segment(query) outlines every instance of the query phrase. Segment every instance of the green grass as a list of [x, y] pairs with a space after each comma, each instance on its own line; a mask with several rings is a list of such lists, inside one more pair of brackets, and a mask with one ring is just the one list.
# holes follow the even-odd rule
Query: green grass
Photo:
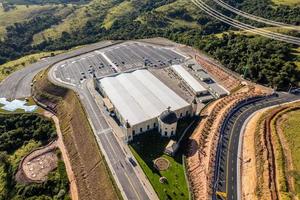
[[[133, 154], [145, 173], [157, 194], [160, 199], [178, 199], [183, 200], [189, 198], [188, 187], [186, 183], [182, 159], [182, 153], [178, 152], [174, 158], [163, 154], [164, 149], [170, 139], [165, 138], [161, 138], [157, 132], [150, 132], [135, 137], [134, 142], [130, 144], [130, 148]], [[159, 171], [155, 169], [153, 165], [153, 161], [160, 157], [166, 158], [170, 162], [170, 166], [168, 170], [164, 171]], [[159, 182], [159, 178], [163, 176], [166, 177], [168, 181], [167, 185]]]
[[19, 163], [23, 157], [30, 153], [32, 150], [37, 148], [41, 146], [41, 143], [34, 140], [30, 140], [27, 144], [25, 144], [20, 148], [13, 153], [9, 158], [9, 160], [11, 164], [14, 171], [18, 168]]
[[70, 9], [70, 12], [61, 23], [48, 29], [44, 30], [41, 32], [34, 35], [33, 40], [33, 44], [38, 44], [42, 42], [46, 39], [50, 38], [55, 39], [59, 39], [57, 38], [61, 37], [62, 32], [74, 32], [82, 28], [90, 17], [89, 16], [87, 7], [83, 5], [77, 6], [72, 5], [68, 5], [68, 9]]
[[31, 19], [34, 17], [38, 16], [40, 13], [51, 10], [52, 9], [57, 7], [58, 6], [50, 5], [43, 5], [45, 6], [37, 5], [32, 5], [28, 6], [22, 5], [17, 5], [16, 4], [15, 9], [10, 9], [9, 11], [5, 12], [1, 6], [0, 9], [0, 38], [2, 38], [6, 35], [6, 31], [5, 27], [10, 26], [8, 25], [13, 25], [14, 23], [21, 22]]
[[[34, 35], [33, 44], [38, 44], [48, 38], [58, 39], [64, 31], [70, 33], [75, 32], [83, 28], [88, 20], [104, 18], [102, 26], [107, 29], [110, 29], [112, 25], [116, 20], [129, 15], [139, 9], [142, 5], [150, 0], [130, 1], [122, 1], [120, 4], [120, 1], [106, 0], [92, 0], [87, 4], [78, 6], [70, 5], [68, 6], [72, 11], [69, 15], [65, 17], [63, 21], [59, 24]], [[158, 7], [155, 11], [160, 15], [164, 16], [173, 11], [177, 9], [186, 9], [191, 16], [197, 19], [199, 9], [192, 4], [187, 0], [178, 0], [171, 3]], [[174, 19], [170, 18], [171, 26], [178, 28], [198, 28], [201, 26], [196, 23], [196, 19], [190, 22], [178, 19]], [[140, 15], [134, 20], [144, 22], [144, 15]]]
[[290, 199], [289, 196], [287, 184], [287, 179], [285, 171], [285, 162], [283, 150], [281, 145], [279, 137], [276, 131], [275, 122], [277, 119], [276, 117], [272, 119], [271, 124], [271, 131], [274, 143], [275, 165], [276, 164], [277, 179], [279, 184], [279, 188], [280, 196], [283, 200], [287, 200]]
[[287, 6], [299, 5], [300, 3], [300, 1], [298, 0], [272, 0], [273, 3], [280, 5], [289, 5]]
[[289, 145], [289, 147], [292, 153], [293, 165], [294, 163], [295, 170], [294, 172], [290, 172], [294, 175], [296, 182], [296, 191], [299, 198], [300, 190], [300, 122], [300, 110], [296, 110], [296, 111], [289, 112], [287, 115], [287, 119], [286, 121], [282, 126], [284, 133]]
[[6, 195], [8, 192], [6, 182], [7, 177], [7, 173], [5, 169], [5, 165], [2, 163], [0, 163], [0, 199], [3, 199]]
[[[279, 27], [271, 27], [257, 28], [254, 30], [263, 30], [270, 31], [278, 33], [287, 34], [290, 30], [283, 26]], [[219, 38], [221, 38], [223, 35], [224, 34], [232, 33], [245, 35], [250, 36], [257, 35], [253, 33], [248, 31], [236, 30], [237, 31], [228, 30], [230, 31], [225, 31], [221, 33], [215, 34], [214, 35]], [[300, 26], [298, 26], [297, 27], [300, 31]]]
[[[72, 10], [71, 11], [68, 15], [65, 16], [63, 21], [59, 24], [43, 31], [34, 35], [33, 40], [33, 44], [38, 44], [48, 38], [54, 39], [58, 39], [61, 36], [62, 32], [66, 32], [70, 33], [72, 32], [76, 32], [81, 29], [85, 26], [87, 21], [89, 20], [98, 18], [103, 15], [107, 14], [107, 10], [113, 7], [115, 3], [114, 1], [110, 0], [93, 0], [89, 3], [84, 5], [68, 5], [68, 9]], [[121, 12], [122, 10], [118, 11]]]
[[42, 58], [45, 57], [53, 55], [55, 55], [65, 52], [63, 51], [55, 51], [53, 52], [46, 52], [38, 53], [22, 57], [22, 58], [12, 61], [8, 62], [4, 64], [0, 65], [0, 82], [8, 76], [14, 72], [23, 68], [27, 65], [36, 62]]
[[130, 1], [125, 1], [120, 4], [110, 9], [107, 14], [104, 20], [104, 24], [103, 26], [107, 29], [111, 28], [112, 24], [119, 18], [126, 15], [134, 10], [134, 7], [132, 2]]

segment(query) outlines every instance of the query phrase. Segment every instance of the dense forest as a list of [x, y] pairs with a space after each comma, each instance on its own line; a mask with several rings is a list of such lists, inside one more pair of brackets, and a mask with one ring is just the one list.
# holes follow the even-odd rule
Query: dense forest
[[[94, 42], [107, 39], [133, 39], [153, 37], [164, 37], [196, 47], [206, 52], [222, 62], [227, 67], [240, 73], [244, 73], [244, 68], [248, 68], [248, 77], [256, 82], [265, 84], [284, 89], [291, 83], [296, 84], [299, 80], [295, 66], [292, 62], [298, 58], [292, 53], [295, 46], [255, 36], [225, 36], [224, 39], [211, 37], [210, 35], [224, 32], [234, 29], [228, 25], [210, 17], [199, 9], [183, 6], [179, 6], [174, 9], [169, 9], [159, 12], [158, 8], [165, 5], [173, 5], [177, 3], [191, 2], [183, 0], [166, 0], [152, 1], [148, 0], [138, 1], [123, 1], [119, 0], [113, 2], [112, 6], [123, 2], [128, 2], [135, 8], [122, 16], [113, 20], [112, 25], [108, 28], [103, 25], [107, 17], [106, 10], [97, 13], [97, 17], [89, 18], [82, 28], [71, 32], [63, 31], [59, 38], [48, 38], [37, 44], [32, 44], [34, 35], [44, 29], [59, 23], [62, 19], [56, 16], [41, 16], [21, 24], [17, 24], [7, 27], [7, 38], [0, 42], [0, 64], [30, 53], [42, 51], [48, 51], [62, 49], [68, 49], [75, 46]], [[275, 20], [297, 25], [300, 25], [300, 6], [290, 7], [280, 5], [274, 6], [270, 0], [227, 0], [226, 2], [247, 12]], [[227, 11], [222, 11], [228, 15], [247, 22], [257, 26], [263, 26], [256, 22], [240, 19]], [[173, 26], [176, 19], [186, 24], [186, 26]], [[223, 10], [216, 5], [211, 5], [221, 11]], [[281, 74], [279, 75], [274, 73], [274, 69]], [[294, 35], [299, 36], [299, 33], [289, 33]], [[194, 26], [187, 26], [189, 24], [197, 24]], [[288, 80], [287, 77], [293, 77]], [[237, 47], [240, 51], [235, 50]]]
[[23, 156], [30, 152], [32, 148], [47, 144], [56, 137], [55, 129], [51, 121], [49, 120], [34, 114], [24, 114], [4, 115], [0, 114], [0, 200], [15, 200], [28, 199], [35, 200], [70, 199], [68, 194], [69, 186], [68, 179], [63, 161], [59, 159], [58, 168], [49, 174], [47, 181], [41, 184], [21, 184], [16, 182], [14, 177], [18, 167], [18, 165]]
[[[270, 0], [230, 0], [229, 3], [235, 7], [244, 11], [251, 14], [263, 17], [267, 19], [274, 20], [274, 21], [288, 23], [286, 24], [300, 25], [300, 6], [295, 6], [291, 7], [286, 5], [274, 6]], [[252, 22], [252, 24], [256, 24], [254, 23]]]
[[300, 79], [300, 74], [294, 62], [291, 62], [292, 55], [290, 50], [292, 46], [285, 43], [276, 41], [262, 37], [250, 37], [232, 34], [225, 34], [223, 38], [209, 37], [199, 43], [199, 48], [207, 52], [221, 62], [225, 66], [226, 66], [232, 70], [244, 75], [246, 78], [265, 85], [273, 87], [277, 87], [280, 89], [288, 89], [290, 83], [296, 85]]
[[42, 0], [4, 0], [3, 3], [8, 6], [11, 5], [19, 4], [24, 5], [28, 5], [37, 4], [41, 5], [48, 4], [65, 4], [72, 3], [81, 4], [86, 3], [89, 1], [87, 0], [46, 0], [48, 1]]

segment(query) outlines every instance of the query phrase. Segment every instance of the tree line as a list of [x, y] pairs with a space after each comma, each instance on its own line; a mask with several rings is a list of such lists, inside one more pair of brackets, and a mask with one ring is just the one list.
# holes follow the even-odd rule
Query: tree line
[[[294, 46], [280, 42], [255, 36], [226, 35], [222, 38], [215, 38], [208, 35], [224, 32], [233, 29], [230, 26], [210, 17], [206, 14], [200, 11], [195, 15], [190, 15], [187, 10], [183, 7], [171, 9], [165, 13], [157, 12], [155, 8], [172, 2], [175, 0], [161, 0], [157, 1], [150, 1], [136, 2], [136, 9], [121, 18], [116, 19], [110, 29], [104, 29], [103, 24], [106, 14], [105, 12], [101, 13], [97, 17], [89, 19], [82, 29], [76, 30], [76, 32], [63, 32], [60, 38], [56, 39], [49, 38], [37, 45], [32, 45], [33, 35], [46, 27], [59, 23], [60, 19], [48, 16], [42, 19], [36, 20], [32, 20], [23, 24], [17, 24], [8, 28], [8, 38], [0, 43], [0, 64], [29, 53], [41, 51], [49, 51], [61, 49], [68, 49], [78, 45], [92, 43], [101, 40], [109, 39], [114, 40], [121, 40], [136, 39], [154, 37], [165, 37], [200, 49], [210, 54], [223, 63], [227, 67], [244, 75], [246, 67], [247, 69], [247, 76], [254, 81], [283, 89], [290, 83], [297, 84], [299, 80], [293, 61], [298, 58], [292, 53]], [[276, 16], [285, 16], [283, 22], [294, 24], [298, 24], [300, 15], [299, 7], [274, 6], [269, 0], [238, 0], [240, 1], [227, 0], [227, 2], [247, 12], [256, 14], [261, 16], [270, 15], [272, 19], [277, 20]], [[173, 26], [171, 19], [179, 19], [187, 22], [195, 22], [200, 26], [196, 27], [179, 27]], [[135, 20], [141, 15], [144, 21]], [[299, 33], [291, 32], [292, 35], [299, 36]], [[275, 68], [280, 74], [273, 73]], [[232, 17], [236, 17], [232, 13]]]

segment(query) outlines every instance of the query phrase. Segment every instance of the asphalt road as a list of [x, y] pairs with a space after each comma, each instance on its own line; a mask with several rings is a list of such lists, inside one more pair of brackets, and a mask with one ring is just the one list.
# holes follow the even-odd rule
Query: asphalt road
[[81, 54], [96, 50], [103, 47], [111, 45], [118, 42], [104, 41], [86, 46], [66, 53], [51, 57], [46, 58], [28, 66], [23, 69], [13, 73], [10, 76], [0, 83], [0, 97], [4, 97], [13, 99], [18, 98], [22, 98], [27, 97], [31, 95], [31, 88], [30, 84], [37, 73], [42, 70], [48, 67], [49, 65], [65, 59], [80, 55]]
[[67, 87], [73, 90], [78, 94], [83, 105], [87, 113], [88, 118], [92, 126], [98, 143], [107, 160], [112, 168], [112, 172], [120, 188], [119, 189], [124, 192], [125, 197], [130, 200], [133, 199], [141, 200], [145, 200], [150, 199], [144, 187], [144, 183], [140, 180], [137, 174], [135, 173], [134, 168], [129, 162], [126, 153], [122, 149], [111, 129], [109, 125], [106, 121], [99, 107], [96, 103], [94, 98], [87, 87], [87, 81], [76, 85], [72, 85], [67, 83], [61, 82], [61, 80], [56, 78], [55, 73], [55, 65], [49, 72], [49, 77], [50, 81], [60, 86]]
[[[93, 128], [95, 136], [102, 151], [105, 156], [114, 177], [121, 191], [126, 198], [130, 200], [145, 200], [149, 199], [154, 200], [158, 198], [148, 180], [144, 178], [144, 173], [140, 171], [129, 162], [128, 158], [132, 156], [129, 150], [126, 152], [123, 141], [119, 142], [105, 119], [106, 114], [101, 107], [97, 105], [95, 98], [91, 93], [95, 94], [95, 89], [88, 86], [92, 78], [91, 71], [91, 64], [96, 76], [113, 74], [116, 72], [110, 69], [116, 69], [117, 72], [142, 67], [145, 58], [148, 60], [149, 64], [157, 62], [162, 66], [171, 60], [171, 63], [184, 62], [185, 58], [172, 50], [158, 47], [154, 50], [152, 46], [128, 42], [119, 45], [101, 49], [94, 52], [82, 55], [78, 57], [65, 60], [54, 65], [51, 69], [48, 74], [50, 81], [58, 85], [72, 89], [78, 94], [83, 105], [87, 113], [88, 118]], [[155, 53], [156, 49], [160, 54]], [[154, 64], [152, 67], [156, 67]]]
[[217, 192], [220, 192], [226, 195], [228, 200], [237, 200], [239, 195], [240, 190], [239, 186], [240, 178], [238, 172], [238, 164], [248, 162], [248, 161], [243, 160], [238, 156], [239, 150], [240, 136], [242, 128], [246, 120], [255, 112], [261, 109], [293, 101], [300, 99], [299, 96], [283, 93], [277, 97], [273, 96], [266, 99], [262, 99], [242, 106], [239, 106], [231, 112], [231, 113], [227, 118], [226, 123], [223, 124], [223, 128], [221, 132], [221, 136], [219, 141], [215, 168], [214, 185], [214, 192], [213, 199], [222, 199], [214, 194]]
[[[133, 168], [130, 164], [126, 155], [103, 116], [93, 97], [89, 92], [85, 83], [70, 88], [78, 93], [87, 113], [91, 124], [94, 129], [97, 141], [102, 148], [103, 153], [106, 155], [106, 159], [111, 163], [113, 176], [117, 178], [116, 182], [118, 183], [121, 190], [125, 195], [125, 199], [149, 200], [149, 191], [147, 195], [145, 189], [145, 182], [141, 181]], [[118, 43], [118, 42], [105, 41], [77, 49], [64, 54], [59, 55], [41, 60], [25, 68], [14, 73], [0, 83], [0, 97], [13, 98], [11, 99], [27, 97], [31, 95], [31, 87], [30, 85], [35, 75], [40, 71], [47, 68], [49, 65], [57, 63], [66, 59], [70, 59], [77, 56]], [[56, 80], [53, 76], [49, 76], [51, 81], [65, 87], [68, 86]], [[156, 194], [152, 194], [151, 199], [155, 199], [157, 198]]]

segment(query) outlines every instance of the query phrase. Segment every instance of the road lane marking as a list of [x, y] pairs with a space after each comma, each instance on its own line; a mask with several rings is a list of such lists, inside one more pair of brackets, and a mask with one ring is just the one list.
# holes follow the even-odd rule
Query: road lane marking
[[[229, 136], [228, 146], [226, 166], [227, 166], [226, 169], [226, 175], [225, 180], [228, 180], [228, 175], [229, 171], [228, 168], [229, 162], [228, 162], [230, 154], [228, 152], [230, 152], [229, 150], [231, 146], [232, 134], [233, 136], [234, 130], [235, 129], [237, 122], [238, 124], [239, 119], [242, 115], [255, 107], [255, 103], [254, 106], [253, 105], [249, 108], [240, 113], [240, 115], [238, 115], [236, 120], [234, 122], [232, 128], [230, 132], [230, 138]], [[272, 103], [279, 102], [283, 100], [283, 97], [278, 98], [280, 99], [271, 100], [273, 101], [268, 101], [267, 104]], [[225, 182], [226, 186], [226, 193], [228, 193], [228, 181]], [[247, 104], [250, 105], [251, 105], [251, 104]], [[269, 107], [271, 106], [266, 106]], [[245, 106], [247, 106], [246, 104]], [[234, 116], [233, 114], [232, 116]]]
[[[113, 153], [116, 160], [116, 161], [120, 161], [120, 162], [123, 160], [119, 160], [117, 155], [120, 155], [118, 154], [117, 153], [113, 147], [108, 137], [107, 138], [107, 134], [105, 134], [104, 137], [106, 138], [107, 142], [111, 149]], [[132, 183], [129, 177], [126, 172], [127, 171], [124, 171], [124, 175], [125, 175], [133, 190], [138, 198], [139, 200], [140, 198], [138, 193], [135, 189], [135, 188]], [[126, 158], [126, 155], [125, 156]]]

